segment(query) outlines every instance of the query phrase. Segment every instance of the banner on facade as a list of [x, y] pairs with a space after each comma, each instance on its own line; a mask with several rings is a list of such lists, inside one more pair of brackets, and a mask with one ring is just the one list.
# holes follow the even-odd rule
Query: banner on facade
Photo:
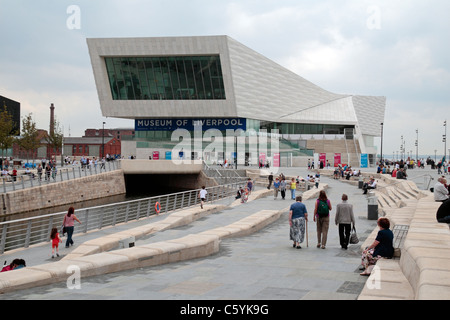
[[319, 167], [321, 162], [322, 164], [322, 166], [325, 167], [326, 165], [326, 153], [320, 153], [319, 158]]
[[275, 153], [273, 156], [273, 167], [275, 167], [279, 168], [280, 166], [281, 159], [280, 158], [280, 153]]
[[338, 167], [341, 163], [341, 153], [335, 153], [334, 158], [334, 167]]
[[361, 163], [361, 168], [368, 168], [368, 154], [362, 154], [359, 156], [361, 156], [360, 165]]

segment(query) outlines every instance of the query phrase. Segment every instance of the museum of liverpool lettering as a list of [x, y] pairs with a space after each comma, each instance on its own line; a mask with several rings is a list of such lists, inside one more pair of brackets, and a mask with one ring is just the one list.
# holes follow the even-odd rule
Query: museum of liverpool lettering
[[[239, 131], [239, 136], [270, 135], [275, 132], [280, 139], [280, 154], [287, 152], [295, 156], [310, 155], [311, 149], [307, 146], [315, 139], [351, 139], [358, 148], [357, 152], [372, 155], [376, 154], [374, 139], [380, 136], [380, 125], [384, 120], [386, 97], [338, 94], [327, 91], [227, 36], [200, 36], [196, 37], [129, 38], [87, 39], [102, 114], [106, 117], [134, 119], [136, 133], [133, 140], [123, 142], [122, 149], [138, 158], [146, 158], [156, 150], [164, 154], [174, 146], [173, 132], [181, 128], [190, 132], [200, 129], [203, 133], [214, 130], [230, 135], [230, 130]], [[232, 157], [225, 152], [218, 156], [225, 158]], [[197, 153], [197, 157], [205, 156]]]

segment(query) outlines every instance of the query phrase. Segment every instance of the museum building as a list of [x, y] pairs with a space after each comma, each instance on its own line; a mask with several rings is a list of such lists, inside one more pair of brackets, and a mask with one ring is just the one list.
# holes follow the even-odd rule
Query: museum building
[[[336, 154], [340, 155], [342, 163], [349, 163], [358, 167], [363, 153], [372, 164], [376, 159], [377, 149], [374, 141], [381, 136], [381, 126], [385, 119], [386, 97], [332, 93], [316, 85], [228, 36], [197, 36], [192, 37], [122, 38], [91, 38], [87, 41], [102, 114], [106, 117], [133, 119], [135, 123], [135, 135], [127, 139], [122, 139], [122, 156], [128, 154], [145, 159], [155, 154], [160, 158], [169, 157], [178, 139], [173, 139], [174, 131], [181, 128], [194, 133], [195, 126], [201, 124], [202, 134], [213, 128], [223, 133], [240, 129], [241, 135], [247, 135], [246, 145], [251, 144], [249, 135], [266, 136], [276, 135], [279, 140], [277, 144], [282, 159], [287, 159], [289, 165], [295, 165], [296, 159], [317, 156], [333, 162]], [[213, 159], [212, 155], [190, 152], [187, 156], [206, 160]], [[236, 156], [225, 149], [214, 157], [227, 160]], [[258, 161], [252, 153], [246, 152], [246, 161]], [[271, 158], [269, 141], [267, 159]]]

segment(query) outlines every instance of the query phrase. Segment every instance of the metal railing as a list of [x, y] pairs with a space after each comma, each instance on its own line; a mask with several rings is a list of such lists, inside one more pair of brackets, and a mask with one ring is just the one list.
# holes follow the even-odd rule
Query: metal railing
[[100, 165], [94, 165], [82, 167], [78, 165], [76, 166], [71, 166], [59, 167], [56, 172], [50, 172], [46, 173], [44, 169], [40, 176], [34, 169], [30, 174], [25, 174], [22, 172], [15, 177], [11, 176], [6, 177], [2, 176], [0, 182], [0, 193], [5, 193], [48, 184], [81, 178], [88, 176], [120, 169], [120, 161], [107, 161], [104, 166]]
[[[95, 207], [82, 209], [78, 209], [74, 212], [83, 224], [77, 225], [74, 233], [86, 233], [93, 230], [98, 230], [103, 228], [117, 225], [117, 224], [130, 222], [149, 217], [157, 214], [156, 208], [156, 204], [159, 203], [160, 213], [166, 213], [198, 205], [200, 200], [198, 199], [199, 190], [189, 191], [165, 195]], [[31, 245], [49, 241], [50, 234], [53, 227], [60, 229], [66, 212], [51, 214], [5, 222], [0, 222], [0, 255], [6, 251], [21, 248], [27, 248]], [[235, 196], [239, 186], [244, 184], [245, 180], [234, 183], [207, 188], [208, 193], [207, 198], [207, 202], [214, 202], [223, 199]]]

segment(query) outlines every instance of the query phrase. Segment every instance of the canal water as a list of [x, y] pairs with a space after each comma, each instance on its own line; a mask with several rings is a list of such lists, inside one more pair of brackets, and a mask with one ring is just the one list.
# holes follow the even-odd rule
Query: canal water
[[156, 196], [163, 195], [186, 191], [187, 190], [175, 189], [166, 187], [162, 187], [157, 190], [154, 188], [145, 188], [137, 189], [127, 188], [127, 193], [98, 199], [74, 203], [74, 204], [42, 209], [38, 208], [35, 210], [22, 213], [17, 213], [10, 215], [6, 215], [0, 216], [0, 222], [10, 221], [39, 216], [56, 213], [66, 212], [71, 205], [76, 209], [82, 209], [117, 203], [147, 198]]

